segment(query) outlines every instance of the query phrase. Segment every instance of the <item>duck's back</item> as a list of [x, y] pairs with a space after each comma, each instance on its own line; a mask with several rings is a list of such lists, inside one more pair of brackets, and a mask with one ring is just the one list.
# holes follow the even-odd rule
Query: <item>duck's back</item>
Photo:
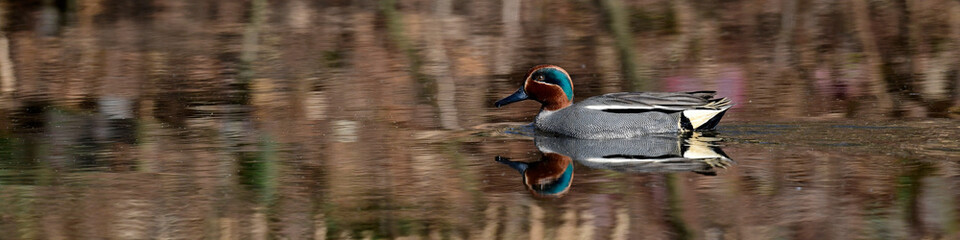
[[[712, 99], [714, 92], [697, 92], [675, 93], [647, 92], [645, 93], [614, 93], [593, 97], [565, 108], [555, 111], [542, 111], [537, 117], [535, 125], [540, 130], [575, 138], [602, 139], [607, 138], [629, 138], [651, 134], [666, 133], [673, 133], [685, 130], [696, 130], [712, 128], [723, 114], [730, 106], [729, 100], [723, 99]], [[695, 116], [703, 113], [708, 114], [703, 116]]]

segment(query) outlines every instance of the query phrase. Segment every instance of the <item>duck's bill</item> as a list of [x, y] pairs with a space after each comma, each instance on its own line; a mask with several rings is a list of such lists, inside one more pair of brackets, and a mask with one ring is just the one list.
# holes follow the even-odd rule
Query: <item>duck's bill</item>
[[528, 99], [528, 95], [525, 92], [523, 88], [519, 88], [516, 92], [509, 96], [500, 100], [495, 103], [496, 107], [500, 107], [508, 104]]

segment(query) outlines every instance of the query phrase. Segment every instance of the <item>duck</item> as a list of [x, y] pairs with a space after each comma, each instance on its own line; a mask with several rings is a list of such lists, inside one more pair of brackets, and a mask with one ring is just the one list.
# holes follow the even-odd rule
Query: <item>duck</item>
[[708, 136], [701, 132], [692, 132], [683, 134], [653, 134], [635, 138], [621, 139], [583, 139], [548, 136], [535, 136], [534, 142], [538, 150], [543, 153], [557, 154], [568, 157], [583, 166], [594, 169], [603, 169], [626, 173], [692, 172], [710, 176], [717, 175], [717, 170], [730, 166], [735, 162], [722, 151], [719, 144], [723, 139]]
[[573, 178], [573, 170], [574, 166], [573, 161], [570, 157], [556, 153], [544, 152], [539, 161], [529, 162], [514, 161], [508, 158], [496, 155], [495, 160], [500, 163], [507, 165], [520, 173], [522, 177], [522, 183], [534, 196], [559, 198], [565, 195], [570, 189]]
[[668, 92], [622, 92], [605, 94], [588, 98], [574, 104], [573, 82], [567, 71], [557, 65], [539, 65], [534, 67], [525, 75], [523, 85], [512, 94], [496, 102], [495, 106], [499, 108], [512, 103], [527, 100], [533, 100], [541, 103], [541, 108], [533, 123], [537, 131], [566, 137], [586, 139], [607, 139], [632, 138], [652, 134], [675, 133], [698, 131], [709, 131], [715, 129], [724, 113], [734, 105], [728, 98], [715, 98], [716, 91]]

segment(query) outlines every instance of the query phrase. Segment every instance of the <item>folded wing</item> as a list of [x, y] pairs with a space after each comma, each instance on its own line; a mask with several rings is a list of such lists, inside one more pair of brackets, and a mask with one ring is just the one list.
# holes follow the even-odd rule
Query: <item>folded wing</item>
[[586, 109], [615, 113], [622, 113], [627, 114], [649, 112], [680, 113], [680, 127], [685, 130], [707, 130], [715, 128], [727, 109], [733, 105], [728, 98], [715, 98], [716, 91], [697, 91], [695, 92], [634, 92], [612, 93], [599, 96], [588, 99], [582, 103]]
[[654, 111], [674, 112], [694, 109], [711, 110], [720, 110], [725, 109], [732, 105], [729, 99], [725, 98], [714, 98], [717, 92], [711, 91], [699, 91], [695, 92], [633, 92], [611, 93], [595, 97], [588, 99], [583, 103], [585, 108], [594, 110], [625, 113], [635, 112]]

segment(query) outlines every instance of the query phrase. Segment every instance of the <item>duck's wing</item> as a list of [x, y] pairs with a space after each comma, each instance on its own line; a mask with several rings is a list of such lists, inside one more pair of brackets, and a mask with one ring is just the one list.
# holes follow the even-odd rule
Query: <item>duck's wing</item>
[[656, 111], [674, 112], [694, 109], [715, 110], [725, 109], [732, 105], [730, 100], [726, 98], [714, 98], [716, 91], [697, 91], [695, 92], [631, 92], [611, 93], [593, 97], [583, 101], [581, 105], [587, 109], [615, 112]]

